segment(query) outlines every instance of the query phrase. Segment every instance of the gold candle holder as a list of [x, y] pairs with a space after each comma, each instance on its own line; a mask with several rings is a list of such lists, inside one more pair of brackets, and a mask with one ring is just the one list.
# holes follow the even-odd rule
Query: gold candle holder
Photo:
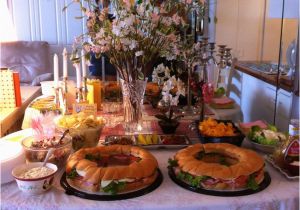
[[69, 114], [68, 107], [67, 97], [68, 91], [68, 78], [66, 77], [64, 77], [63, 80], [64, 87], [62, 92], [63, 100], [63, 105], [62, 109], [63, 115], [65, 115]]
[[60, 102], [59, 97], [60, 99], [59, 95], [60, 97], [60, 92], [61, 88], [60, 87], [56, 87], [54, 88], [55, 92], [55, 105], [56, 109], [60, 109]]
[[83, 77], [83, 83], [82, 94], [83, 102], [87, 102], [87, 96], [88, 92], [87, 85], [87, 77]]
[[76, 89], [76, 102], [79, 103], [83, 103], [84, 102], [83, 97], [83, 88], [81, 87], [77, 88]]

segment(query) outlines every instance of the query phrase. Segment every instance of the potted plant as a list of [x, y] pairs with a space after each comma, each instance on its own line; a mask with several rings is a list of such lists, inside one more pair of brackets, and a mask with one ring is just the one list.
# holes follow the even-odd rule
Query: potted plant
[[165, 104], [165, 107], [169, 107], [167, 112], [163, 114], [158, 114], [154, 116], [159, 119], [159, 124], [163, 132], [166, 134], [174, 133], [179, 124], [178, 118], [179, 119], [184, 116], [183, 115], [179, 115], [175, 116], [174, 113], [173, 107], [178, 105], [180, 95], [185, 96], [185, 87], [183, 82], [178, 78], [177, 80], [175, 76], [171, 76], [166, 82], [165, 80], [162, 91], [162, 96], [161, 104]]
[[184, 115], [180, 115], [174, 116], [174, 112], [173, 109], [170, 109], [169, 111], [163, 114], [158, 114], [154, 116], [159, 119], [158, 123], [161, 128], [163, 132], [163, 133], [168, 134], [174, 133], [179, 125], [179, 121], [178, 120]]

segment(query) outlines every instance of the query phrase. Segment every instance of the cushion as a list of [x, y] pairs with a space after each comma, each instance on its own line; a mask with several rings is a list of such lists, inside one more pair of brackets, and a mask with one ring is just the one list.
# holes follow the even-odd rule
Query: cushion
[[[12, 70], [18, 71], [20, 74], [20, 80], [21, 84], [26, 83], [30, 85], [37, 83], [33, 83], [34, 79], [38, 76], [47, 73], [52, 73], [51, 68], [49, 44], [43, 41], [16, 41], [14, 42], [6, 42], [0, 43], [1, 48], [0, 49], [1, 59], [0, 61], [1, 67], [6, 67]], [[38, 80], [40, 81], [40, 77]]]

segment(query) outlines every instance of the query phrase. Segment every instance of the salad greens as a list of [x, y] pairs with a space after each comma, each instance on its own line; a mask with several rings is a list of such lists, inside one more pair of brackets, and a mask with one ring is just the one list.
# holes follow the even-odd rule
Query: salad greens
[[252, 126], [249, 133], [248, 132], [248, 137], [250, 140], [255, 142], [259, 144], [266, 145], [276, 145], [281, 141], [286, 139], [286, 136], [282, 133], [278, 132], [276, 127], [273, 125], [268, 125], [267, 129], [263, 129], [258, 126]]

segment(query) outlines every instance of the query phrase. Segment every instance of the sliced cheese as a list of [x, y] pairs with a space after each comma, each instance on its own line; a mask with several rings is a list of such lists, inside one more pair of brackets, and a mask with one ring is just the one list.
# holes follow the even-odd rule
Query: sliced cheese
[[126, 179], [114, 180], [101, 180], [101, 187], [103, 188], [107, 186], [112, 182], [113, 182], [113, 181], [117, 183], [120, 182], [133, 182], [136, 180], [134, 179], [124, 178]]
[[136, 179], [132, 179], [127, 178], [118, 180], [120, 182], [134, 182], [135, 180]]
[[85, 171], [76, 169], [76, 171], [79, 175], [84, 177], [86, 174], [86, 172]]
[[101, 180], [101, 188], [103, 188], [109, 185], [113, 180]]

